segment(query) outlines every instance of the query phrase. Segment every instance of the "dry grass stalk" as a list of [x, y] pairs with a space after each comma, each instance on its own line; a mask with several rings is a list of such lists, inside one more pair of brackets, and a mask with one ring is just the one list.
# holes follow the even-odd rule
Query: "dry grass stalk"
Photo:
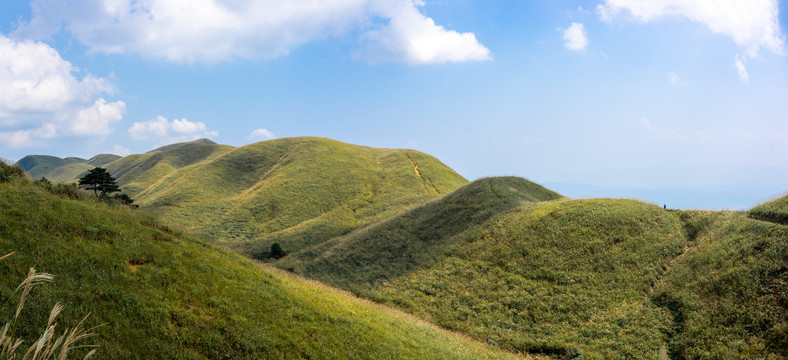
[[[30, 268], [28, 275], [17, 288], [15, 292], [22, 290], [17, 306], [14, 318], [0, 329], [0, 360], [66, 360], [70, 351], [77, 348], [92, 347], [94, 345], [74, 345], [79, 342], [95, 335], [89, 331], [93, 329], [85, 329], [83, 324], [87, 316], [80, 321], [73, 329], [66, 329], [61, 336], [54, 338], [56, 326], [55, 319], [62, 311], [64, 307], [60, 304], [55, 304], [50, 313], [46, 328], [41, 336], [21, 356], [17, 351], [23, 343], [22, 339], [15, 338], [14, 331], [18, 319], [27, 297], [33, 287], [53, 280], [54, 276], [46, 273], [37, 273], [34, 268]], [[84, 360], [94, 356], [97, 350], [93, 349], [85, 355]], [[14, 253], [0, 256], [1, 261]]]

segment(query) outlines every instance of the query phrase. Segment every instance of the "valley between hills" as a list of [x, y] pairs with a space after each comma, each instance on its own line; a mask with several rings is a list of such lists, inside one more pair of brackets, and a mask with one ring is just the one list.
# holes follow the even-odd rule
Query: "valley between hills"
[[[28, 344], [38, 338], [55, 303], [65, 306], [58, 320], [67, 327], [84, 320], [97, 336], [86, 340], [98, 345], [96, 356], [109, 359], [433, 359], [532, 359], [787, 359], [788, 350], [788, 196], [742, 211], [673, 210], [631, 199], [570, 199], [521, 177], [491, 177], [469, 182], [433, 156], [412, 150], [369, 148], [321, 138], [304, 137], [270, 140], [235, 148], [203, 139], [122, 157], [105, 154], [86, 159], [31, 155], [12, 165], [0, 164], [0, 256], [15, 252], [0, 263], [0, 303], [12, 303], [19, 297], [15, 290], [30, 268], [55, 275], [54, 281], [34, 288], [14, 332]], [[101, 200], [68, 185], [96, 166], [106, 168], [139, 208]], [[0, 324], [12, 321], [14, 306], [0, 308]], [[284, 253], [272, 254], [274, 243]], [[75, 349], [77, 357], [89, 349]]]

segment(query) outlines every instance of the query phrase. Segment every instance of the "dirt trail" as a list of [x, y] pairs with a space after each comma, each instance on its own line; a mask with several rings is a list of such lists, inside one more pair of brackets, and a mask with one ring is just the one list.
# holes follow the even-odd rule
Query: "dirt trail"
[[423, 176], [422, 176], [418, 163], [413, 160], [410, 156], [406, 155], [405, 155], [407, 158], [412, 164], [414, 168], [414, 173], [421, 178], [425, 186], [425, 188], [428, 184], [436, 193], [440, 194], [440, 191], [433, 185], [431, 181]]

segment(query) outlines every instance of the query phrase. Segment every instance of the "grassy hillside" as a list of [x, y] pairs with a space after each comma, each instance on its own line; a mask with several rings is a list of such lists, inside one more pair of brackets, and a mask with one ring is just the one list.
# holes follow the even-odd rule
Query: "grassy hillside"
[[83, 174], [94, 167], [101, 166], [121, 158], [120, 156], [111, 154], [99, 154], [88, 160], [74, 157], [70, 157], [63, 159], [52, 156], [40, 155], [30, 155], [18, 160], [17, 165], [22, 168], [33, 178], [38, 179], [44, 176], [51, 181], [58, 183], [69, 183], [74, 182]]
[[192, 142], [173, 144], [153, 150], [147, 153], [130, 155], [112, 162], [106, 165], [107, 170], [113, 175], [126, 193], [137, 200], [141, 193], [158, 182], [166, 181], [173, 176], [177, 176], [176, 171], [189, 167], [187, 173], [197, 167], [202, 163], [216, 158], [234, 149], [233, 147], [225, 145], [219, 145], [207, 139], [200, 139]]
[[328, 139], [304, 137], [271, 140], [231, 149], [219, 148], [215, 145], [192, 144], [190, 148], [183, 146], [150, 154], [133, 155], [109, 164], [107, 168], [138, 204], [170, 224], [183, 227], [251, 255], [264, 257], [274, 242], [280, 243], [286, 252], [313, 245], [398, 213], [411, 206], [449, 193], [467, 181], [433, 157], [416, 151], [380, 149], [351, 145]]
[[559, 199], [560, 195], [522, 178], [510, 177], [481, 179], [464, 186], [442, 198], [411, 210], [403, 214], [372, 225], [344, 236], [335, 238], [323, 244], [291, 254], [277, 263], [279, 267], [293, 269], [299, 273], [334, 285], [352, 289], [368, 287], [376, 283], [405, 274], [434, 260], [455, 246], [462, 245], [464, 232], [478, 226], [494, 215], [513, 209], [525, 203]]
[[740, 212], [687, 211], [680, 213], [688, 235], [692, 241], [684, 254], [676, 259], [655, 288], [653, 300], [669, 310], [673, 319], [671, 353], [676, 357], [694, 359], [764, 358], [788, 359], [788, 226], [750, 219]]
[[[500, 203], [482, 191], [484, 181], [474, 183], [441, 200], [423, 206], [398, 217], [332, 241], [308, 254], [296, 253], [282, 259], [279, 265], [340, 286], [376, 301], [395, 306], [444, 327], [457, 330], [494, 345], [523, 352], [560, 356], [582, 353], [584, 359], [656, 358], [662, 347], [675, 359], [785, 358], [788, 295], [788, 232], [785, 226], [748, 219], [743, 213], [702, 213], [669, 211], [634, 200], [560, 200], [543, 203], [522, 202], [517, 191], [507, 193], [511, 200]], [[512, 179], [486, 179], [495, 190]], [[451, 198], [462, 195], [466, 202]]]
[[[58, 301], [66, 307], [58, 319], [60, 331], [75, 324], [87, 314], [87, 327], [102, 325], [94, 330], [100, 336], [87, 340], [99, 345], [97, 358], [116, 359], [335, 359], [362, 358], [389, 359], [502, 359], [515, 357], [441, 330], [407, 316], [327, 288], [264, 268], [236, 254], [217, 249], [201, 241], [164, 227], [145, 214], [122, 206], [87, 200], [78, 201], [55, 195], [45, 188], [20, 179], [0, 183], [0, 254], [16, 253], [0, 262], [0, 304], [14, 303], [17, 295], [12, 292], [31, 266], [55, 275], [55, 281], [34, 288], [13, 331], [25, 339], [37, 338], [46, 323], [49, 311]], [[0, 325], [13, 316], [13, 310], [2, 306]], [[0, 168], [3, 180], [13, 173]]]
[[45, 155], [28, 155], [19, 160], [16, 165], [24, 170], [33, 178], [37, 179], [43, 177], [52, 177], [50, 173], [61, 167], [71, 164], [82, 164], [87, 163], [88, 160], [74, 157], [61, 158]]
[[788, 225], [788, 195], [776, 199], [762, 204], [755, 207], [749, 211], [749, 217], [756, 219], [773, 222], [785, 225]]

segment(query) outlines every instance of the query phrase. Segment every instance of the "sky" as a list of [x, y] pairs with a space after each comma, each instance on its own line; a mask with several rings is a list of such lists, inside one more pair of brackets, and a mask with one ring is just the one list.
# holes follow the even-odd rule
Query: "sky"
[[745, 208], [788, 192], [788, 61], [786, 0], [599, 0], [595, 1], [511, 0], [5, 0], [0, 3], [0, 156], [12, 162], [31, 154], [89, 157], [101, 153], [127, 154], [145, 152], [162, 145], [205, 137], [234, 146], [283, 137], [318, 136], [366, 146], [415, 149], [431, 154], [468, 179], [504, 175], [522, 176], [572, 197], [629, 196], [678, 208]]

